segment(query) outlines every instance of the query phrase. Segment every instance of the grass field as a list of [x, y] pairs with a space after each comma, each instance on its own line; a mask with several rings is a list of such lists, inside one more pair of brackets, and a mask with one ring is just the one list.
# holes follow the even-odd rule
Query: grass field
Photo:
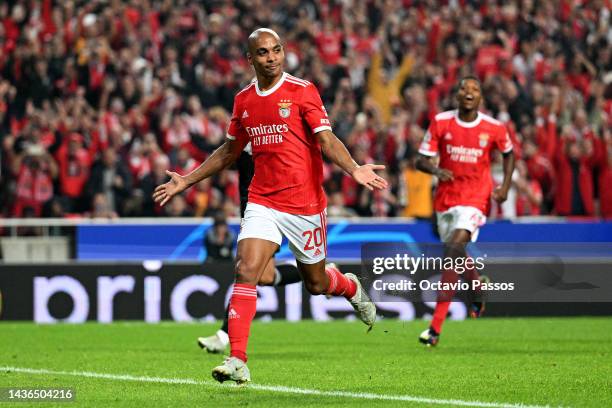
[[[130, 323], [38, 326], [30, 323], [0, 323], [0, 387], [73, 387], [76, 391], [76, 403], [61, 406], [125, 406], [129, 407], [190, 406], [223, 407], [364, 406], [510, 406], [519, 405], [612, 407], [612, 319], [599, 318], [549, 319], [490, 319], [447, 323], [438, 348], [426, 349], [415, 340], [427, 323], [381, 321], [370, 334], [365, 334], [364, 326], [354, 322], [255, 323], [252, 330], [249, 365], [254, 383], [243, 388], [231, 384], [217, 385], [210, 376], [211, 369], [222, 361], [222, 356], [204, 353], [196, 346], [196, 337], [216, 331], [217, 325], [164, 323], [157, 325]], [[47, 404], [29, 403], [37, 408]]]

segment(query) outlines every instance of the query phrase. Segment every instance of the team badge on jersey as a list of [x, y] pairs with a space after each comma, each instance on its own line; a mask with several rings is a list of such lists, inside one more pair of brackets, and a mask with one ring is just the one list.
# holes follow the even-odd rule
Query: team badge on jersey
[[479, 146], [483, 148], [487, 146], [489, 137], [491, 136], [487, 135], [489, 134], [483, 133], [479, 135]]
[[278, 103], [279, 107], [279, 113], [281, 117], [285, 119], [289, 117], [291, 112], [290, 107], [292, 104], [292, 102], [288, 100], [282, 100]]

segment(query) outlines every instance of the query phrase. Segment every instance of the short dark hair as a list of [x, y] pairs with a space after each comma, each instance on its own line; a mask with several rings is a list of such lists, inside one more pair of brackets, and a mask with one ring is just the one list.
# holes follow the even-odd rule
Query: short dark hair
[[468, 75], [462, 77], [457, 84], [457, 90], [461, 87], [462, 83], [467, 80], [473, 80], [477, 82], [479, 86], [479, 87], [482, 91], [482, 85], [480, 80], [477, 76], [472, 74], [468, 74]]

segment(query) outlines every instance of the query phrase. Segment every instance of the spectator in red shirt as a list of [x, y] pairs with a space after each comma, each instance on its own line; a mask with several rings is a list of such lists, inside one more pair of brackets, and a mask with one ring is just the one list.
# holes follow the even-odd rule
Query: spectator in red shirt
[[535, 143], [530, 140], [528, 140], [523, 143], [523, 152], [529, 178], [536, 182], [541, 189], [543, 197], [543, 206], [547, 214], [552, 207], [553, 203], [554, 186], [556, 181], [553, 163], [544, 155], [539, 152]]
[[612, 219], [612, 140], [612, 132], [608, 128], [604, 134], [605, 157], [603, 166], [600, 171], [599, 176], [600, 208], [602, 217], [606, 219]]
[[152, 170], [155, 160], [160, 156], [164, 157], [165, 160], [168, 160], [166, 154], [161, 150], [153, 133], [146, 133], [142, 138], [142, 140], [138, 139], [133, 142], [129, 155], [129, 166], [134, 182], [138, 186], [142, 179], [148, 175]]
[[329, 65], [337, 65], [342, 55], [342, 43], [343, 35], [341, 31], [335, 26], [331, 20], [326, 20], [323, 25], [323, 30], [319, 32], [315, 39], [319, 55], [323, 62]]
[[16, 155], [12, 163], [14, 172], [16, 179], [16, 187], [14, 204], [12, 214], [13, 217], [34, 216], [40, 217], [45, 203], [53, 198], [54, 191], [53, 186], [54, 181], [57, 177], [58, 171], [57, 165], [55, 161], [41, 145], [28, 145], [24, 151]]
[[537, 181], [530, 178], [527, 167], [524, 161], [520, 160], [516, 162], [517, 177], [513, 181], [515, 187], [517, 192], [516, 203], [516, 212], [517, 216], [540, 215], [541, 213], [540, 209], [543, 199], [543, 194], [540, 185]]
[[89, 177], [92, 160], [90, 153], [83, 145], [83, 138], [80, 134], [73, 132], [68, 136], [67, 140], [61, 145], [56, 154], [57, 159], [59, 166], [59, 175], [60, 191], [64, 198], [65, 209], [69, 212], [83, 212], [88, 205], [82, 201], [84, 191], [84, 187]]
[[555, 194], [555, 212], [559, 215], [594, 215], [593, 179], [592, 168], [593, 147], [591, 142], [587, 139], [579, 140], [573, 139], [568, 133], [567, 127], [561, 135], [557, 148], [555, 165], [557, 178], [557, 186]]

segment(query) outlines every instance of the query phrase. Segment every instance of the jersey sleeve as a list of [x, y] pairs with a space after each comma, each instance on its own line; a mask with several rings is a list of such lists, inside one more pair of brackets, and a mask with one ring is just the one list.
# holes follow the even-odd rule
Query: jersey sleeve
[[419, 148], [419, 153], [426, 156], [435, 156], [438, 154], [439, 146], [439, 136], [437, 120], [433, 119], [423, 139]]
[[313, 135], [324, 130], [332, 130], [331, 124], [324, 106], [318, 91], [313, 84], [309, 84], [305, 89], [303, 93], [300, 109], [302, 117], [306, 122], [310, 128]]
[[513, 145], [510, 137], [509, 132], [506, 126], [501, 126], [498, 131], [495, 140], [495, 147], [503, 153], [510, 153], [513, 149]]
[[235, 98], [234, 103], [233, 111], [229, 126], [226, 137], [231, 140], [236, 141], [243, 147], [249, 142], [249, 137], [246, 131], [242, 125], [240, 118], [240, 110], [238, 101]]

